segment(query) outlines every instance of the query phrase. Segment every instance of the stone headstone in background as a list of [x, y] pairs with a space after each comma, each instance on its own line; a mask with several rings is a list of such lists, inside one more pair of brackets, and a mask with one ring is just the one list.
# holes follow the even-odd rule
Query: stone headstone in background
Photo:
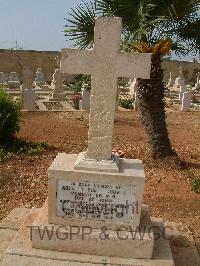
[[6, 77], [4, 73], [5, 72], [0, 72], [0, 84], [5, 84], [6, 82]]
[[185, 79], [183, 73], [182, 66], [180, 66], [179, 71], [179, 77], [176, 78], [175, 83], [173, 86], [171, 90], [175, 91], [179, 91], [180, 86], [185, 86]]
[[35, 80], [35, 84], [38, 86], [43, 85], [45, 84], [45, 80], [44, 75], [42, 69], [43, 68], [38, 68], [36, 72]]
[[184, 86], [180, 86], [179, 89], [179, 100], [182, 101], [183, 93], [187, 91], [187, 89], [185, 85]]
[[170, 74], [170, 76], [167, 84], [166, 87], [169, 88], [173, 87], [174, 83], [171, 71]]
[[81, 90], [82, 100], [80, 100], [79, 104], [79, 108], [80, 110], [84, 110], [89, 111], [90, 109], [90, 91], [88, 90], [88, 86], [87, 84], [83, 84], [82, 91]]
[[130, 95], [133, 96], [135, 95], [135, 92], [137, 92], [138, 82], [136, 78], [134, 78], [134, 80], [130, 83], [129, 92]]
[[134, 106], [134, 110], [137, 111], [138, 111], [139, 105], [138, 96], [138, 92], [135, 92]]
[[58, 55], [55, 57], [56, 65], [57, 69], [60, 69], [60, 55]]
[[195, 85], [195, 90], [200, 91], [200, 72], [198, 72], [197, 77], [197, 81]]
[[182, 102], [181, 111], [189, 111], [189, 110], [191, 106], [192, 93], [190, 92], [185, 92], [183, 93]]
[[51, 85], [52, 90], [53, 88], [53, 92], [49, 100], [54, 101], [65, 101], [68, 99], [65, 96], [65, 94], [63, 88], [63, 75], [60, 71], [60, 69], [56, 69], [53, 75], [53, 79]]
[[35, 109], [35, 102], [36, 100], [35, 89], [33, 88], [34, 74], [30, 67], [25, 67], [23, 70], [23, 83], [21, 87], [22, 96], [24, 103], [24, 110], [29, 111], [34, 111]]
[[35, 106], [36, 97], [35, 93], [35, 89], [25, 89], [23, 92], [24, 108], [24, 110], [29, 111], [34, 111], [36, 109]]
[[34, 74], [32, 70], [30, 69], [32, 68], [26, 67], [23, 70], [23, 82], [21, 88], [22, 92], [24, 92], [26, 90], [32, 90], [33, 88]]
[[15, 89], [20, 87], [20, 82], [18, 77], [17, 72], [11, 72], [8, 78], [8, 88], [11, 89]]

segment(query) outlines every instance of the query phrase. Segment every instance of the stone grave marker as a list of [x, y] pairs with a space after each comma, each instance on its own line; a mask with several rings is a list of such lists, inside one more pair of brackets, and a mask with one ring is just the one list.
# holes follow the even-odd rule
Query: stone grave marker
[[129, 89], [129, 93], [131, 96], [135, 95], [135, 92], [137, 92], [138, 82], [136, 78], [131, 82]]
[[[151, 258], [153, 250], [154, 242], [146, 232], [144, 240], [128, 241], [130, 247], [128, 248], [121, 242], [119, 246], [113, 238], [110, 242], [110, 251], [107, 246], [102, 247], [102, 240], [95, 234], [104, 226], [111, 230], [117, 229], [120, 225], [132, 226], [134, 228], [140, 225], [142, 210], [142, 204], [145, 176], [142, 162], [138, 160], [126, 159], [120, 159], [112, 154], [112, 135], [113, 131], [118, 77], [124, 76], [146, 78], [150, 78], [151, 54], [131, 54], [120, 52], [120, 43], [122, 22], [120, 18], [100, 18], [96, 20], [95, 29], [95, 44], [94, 51], [63, 49], [61, 57], [61, 71], [65, 73], [86, 74], [91, 74], [92, 80], [91, 102], [88, 141], [88, 149], [86, 153], [74, 154], [59, 154], [49, 169], [48, 220], [48, 229], [52, 224], [56, 225], [79, 226], [88, 226], [95, 230], [87, 240], [87, 245], [80, 246], [77, 242], [82, 236], [78, 234], [76, 239], [64, 245], [58, 239], [50, 243], [47, 239], [40, 240], [36, 228], [32, 233], [32, 241], [33, 247], [38, 247], [48, 249], [56, 249], [64, 251], [97, 255], [103, 254], [110, 256], [117, 250], [119, 256], [126, 257], [129, 249], [134, 250], [129, 256], [132, 257]], [[37, 224], [44, 220], [39, 217], [34, 225], [35, 227]], [[147, 247], [142, 251], [141, 246]]]
[[23, 83], [21, 87], [22, 96], [24, 101], [24, 110], [29, 111], [34, 111], [35, 109], [35, 103], [36, 99], [35, 90], [33, 87], [34, 75], [33, 71], [28, 67], [25, 67], [23, 70]]
[[0, 72], [0, 84], [5, 84], [6, 82], [6, 77], [4, 73], [5, 72]]
[[172, 74], [170, 71], [170, 76], [168, 82], [166, 86], [168, 87], [166, 88], [170, 88], [173, 87], [174, 83], [172, 76]]
[[189, 110], [191, 106], [191, 102], [192, 94], [191, 92], [185, 92], [183, 93], [182, 102], [181, 111], [187, 111]]
[[20, 82], [18, 77], [17, 72], [11, 72], [8, 78], [8, 88], [11, 89], [15, 89], [20, 87]]
[[179, 100], [182, 101], [183, 95], [183, 93], [187, 91], [187, 89], [185, 85], [184, 86], [180, 86], [179, 89], [180, 90], [179, 93]]
[[42, 69], [43, 68], [38, 68], [36, 72], [35, 80], [35, 84], [38, 86], [43, 85], [45, 84], [45, 80], [44, 75]]
[[35, 90], [33, 89], [25, 89], [23, 92], [24, 108], [24, 110], [29, 111], [33, 111], [37, 108], [35, 108], [35, 103], [36, 99]]
[[63, 88], [63, 75], [60, 71], [60, 69], [56, 69], [53, 75], [53, 79], [51, 85], [51, 86], [53, 90], [53, 92], [50, 98], [48, 99], [51, 101], [65, 101], [68, 99], [65, 96], [65, 94]]
[[137, 111], [138, 111], [139, 105], [138, 96], [138, 92], [135, 92], [135, 96], [134, 105], [134, 110]]
[[[153, 254], [154, 242], [153, 232], [148, 230], [151, 224], [148, 210], [142, 205], [145, 179], [144, 169], [141, 160], [120, 158], [112, 155], [112, 135], [113, 131], [118, 77], [135, 77], [148, 79], [150, 75], [151, 61], [151, 54], [128, 54], [120, 51], [120, 41], [122, 26], [122, 18], [97, 18], [95, 25], [95, 38], [93, 50], [81, 50], [63, 49], [61, 57], [61, 71], [65, 73], [86, 74], [91, 74], [92, 82], [89, 131], [88, 140], [88, 149], [86, 153], [74, 154], [68, 154], [62, 153], [58, 155], [48, 170], [49, 179], [48, 186], [48, 203], [40, 211], [32, 225], [31, 237], [33, 248], [66, 252], [72, 254], [88, 254], [87, 261], [91, 261], [91, 255], [120, 258], [122, 263], [124, 258], [151, 259]], [[139, 232], [131, 238], [131, 230], [136, 230], [138, 226], [143, 227], [142, 238]], [[108, 232], [109, 238], [105, 241], [105, 232]], [[49, 232], [41, 237], [41, 233], [45, 231]], [[71, 232], [73, 237], [67, 238]]]
[[87, 90], [88, 86], [87, 84], [83, 84], [82, 91], [81, 90], [82, 100], [79, 101], [79, 110], [84, 110], [89, 111], [90, 109], [90, 91]]
[[32, 70], [30, 69], [32, 68], [26, 67], [23, 70], [23, 82], [21, 88], [22, 93], [26, 90], [32, 90], [33, 88], [34, 74]]
[[185, 78], [184, 78], [182, 66], [180, 66], [179, 71], [180, 75], [179, 73], [179, 77], [176, 78], [175, 83], [172, 88], [171, 90], [174, 91], [179, 91], [180, 86], [185, 86]]
[[[114, 123], [114, 111], [116, 103], [118, 77], [134, 77], [149, 78], [149, 62], [150, 54], [137, 54], [120, 52], [120, 38], [121, 34], [119, 30], [119, 21], [113, 24], [112, 23], [113, 33], [105, 18], [100, 24], [101, 19], [98, 19], [95, 28], [95, 35], [94, 39], [95, 45], [93, 50], [84, 50], [62, 49], [61, 58], [61, 70], [63, 73], [92, 75], [91, 84], [92, 88], [91, 92], [90, 121], [88, 145], [88, 149], [86, 157], [101, 160], [111, 160], [113, 121]], [[104, 30], [103, 24], [108, 27], [108, 31]]]
[[195, 90], [200, 91], [200, 72], [198, 72], [197, 77], [197, 81], [195, 85]]

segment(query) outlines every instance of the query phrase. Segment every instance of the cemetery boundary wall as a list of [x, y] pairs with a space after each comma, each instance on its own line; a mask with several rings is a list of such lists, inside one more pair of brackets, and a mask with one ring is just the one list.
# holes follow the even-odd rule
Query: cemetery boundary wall
[[[60, 56], [60, 52], [56, 51], [46, 51], [24, 50], [12, 50], [0, 49], [0, 72], [3, 72], [8, 75], [11, 72], [17, 72], [21, 80], [22, 78], [22, 71], [23, 67], [30, 67], [35, 73], [38, 67], [42, 67], [45, 77], [46, 81], [51, 81], [54, 71], [57, 67], [57, 61], [56, 56]], [[179, 67], [181, 63], [183, 69], [184, 75], [188, 84], [194, 85], [196, 79], [196, 75], [199, 70], [200, 72], [200, 63], [193, 59], [193, 62], [169, 60], [167, 59], [163, 61], [164, 76], [164, 80], [166, 83], [169, 78], [169, 73], [172, 72], [173, 79], [179, 76]]]

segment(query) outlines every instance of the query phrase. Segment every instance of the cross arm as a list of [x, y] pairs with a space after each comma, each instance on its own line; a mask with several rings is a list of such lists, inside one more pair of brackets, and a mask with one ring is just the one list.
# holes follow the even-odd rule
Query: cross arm
[[148, 53], [130, 53], [120, 52], [119, 59], [116, 64], [118, 77], [122, 77], [135, 78], [149, 79], [150, 77], [151, 64], [151, 60], [152, 54]]
[[94, 62], [93, 57], [94, 59], [94, 54], [93, 50], [86, 50], [68, 49], [66, 48], [61, 50], [61, 73], [66, 74], [81, 74], [90, 75], [94, 67]]

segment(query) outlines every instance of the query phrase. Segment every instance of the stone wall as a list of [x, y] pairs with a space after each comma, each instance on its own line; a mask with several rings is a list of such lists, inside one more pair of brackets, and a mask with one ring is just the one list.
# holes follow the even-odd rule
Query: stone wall
[[180, 65], [182, 66], [185, 79], [186, 79], [187, 84], [189, 84], [194, 85], [194, 84], [196, 81], [197, 77], [197, 73], [200, 72], [200, 63], [199, 63], [195, 60], [192, 62], [182, 61], [168, 60], [164, 60], [162, 64], [163, 69], [165, 70], [164, 73], [164, 81], [167, 82], [169, 78], [170, 72], [172, 72], [172, 76], [174, 79], [179, 76], [179, 69]]
[[[60, 56], [60, 52], [56, 51], [43, 51], [21, 50], [0, 50], [0, 72], [3, 72], [8, 75], [11, 72], [16, 71], [21, 79], [22, 77], [22, 67], [30, 67], [36, 72], [37, 67], [42, 67], [45, 77], [46, 81], [51, 81], [54, 71], [57, 67], [57, 61], [56, 56]], [[168, 60], [164, 60], [163, 65], [163, 69], [165, 70], [164, 75], [164, 81], [167, 82], [169, 78], [169, 74], [171, 71], [174, 79], [179, 76], [179, 68], [180, 64], [182, 65], [185, 77], [188, 84], [193, 84], [196, 80], [196, 75], [199, 70], [200, 73], [200, 64], [196, 61], [191, 62], [187, 62], [181, 61], [183, 62]]]
[[3, 72], [8, 75], [11, 72], [17, 72], [21, 80], [22, 76], [22, 71], [23, 67], [31, 67], [35, 73], [38, 67], [42, 67], [45, 77], [46, 81], [51, 81], [54, 70], [57, 68], [57, 62], [56, 57], [61, 54], [59, 52], [49, 51], [41, 51], [21, 50], [0, 50], [0, 72]]

